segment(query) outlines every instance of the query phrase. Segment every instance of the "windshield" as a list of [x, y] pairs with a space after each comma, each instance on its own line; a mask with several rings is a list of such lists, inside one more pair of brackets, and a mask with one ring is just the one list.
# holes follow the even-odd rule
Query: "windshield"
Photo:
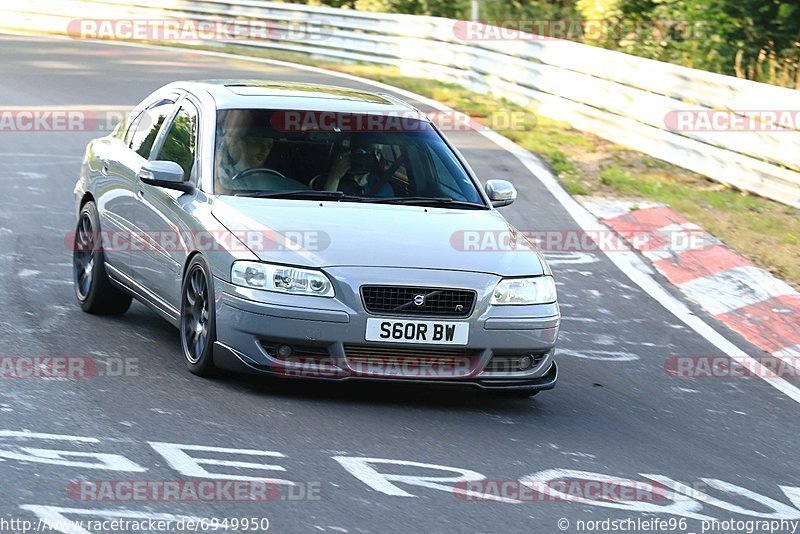
[[430, 203], [485, 207], [482, 197], [456, 156], [427, 122], [414, 119], [383, 116], [300, 111], [238, 109], [219, 111], [217, 118], [215, 160], [215, 192], [224, 195], [271, 196], [285, 198], [313, 198], [317, 197], [367, 202]]

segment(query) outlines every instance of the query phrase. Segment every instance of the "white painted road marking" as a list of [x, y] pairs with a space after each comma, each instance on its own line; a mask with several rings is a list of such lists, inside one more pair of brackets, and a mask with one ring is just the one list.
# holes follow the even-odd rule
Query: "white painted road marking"
[[207, 452], [265, 457], [284, 458], [284, 454], [272, 451], [215, 447], [157, 442], [149, 442], [150, 446], [165, 458], [170, 466], [182, 474], [187, 476], [216, 479], [231, 480], [259, 481], [276, 484], [295, 485], [289, 480], [209, 472], [201, 464], [246, 469], [280, 471], [287, 471], [284, 467], [277, 465], [206, 458], [197, 458], [189, 455], [184, 451]]
[[[619, 501], [593, 500], [562, 494], [547, 485], [547, 481], [560, 481], [572, 479], [635, 487], [641, 483], [596, 472], [556, 469], [546, 469], [517, 479], [522, 483], [541, 493], [566, 501], [586, 505], [620, 509], [644, 513], [663, 513], [699, 519], [712, 519], [700, 512], [704, 504], [732, 513], [763, 518], [800, 519], [800, 491], [800, 487], [782, 485], [778, 486], [791, 501], [790, 505], [724, 481], [708, 478], [700, 478], [704, 486], [734, 497], [733, 502], [728, 502], [665, 476], [653, 474], [640, 474], [663, 485], [659, 492], [669, 499], [670, 504], [660, 505], [644, 500]], [[524, 502], [513, 498], [470, 490], [466, 483], [487, 480], [482, 473], [465, 468], [406, 460], [339, 455], [329, 457], [372, 490], [391, 497], [417, 497], [406, 488], [411, 486], [445, 492], [456, 498], [463, 497], [514, 504]], [[197, 458], [188, 455], [185, 451], [286, 458], [283, 453], [273, 451], [153, 442], [148, 442], [150, 446], [165, 458], [169, 466], [187, 477], [232, 480], [230, 479], [292, 484], [292, 482], [256, 477], [208, 472], [201, 464], [253, 469], [287, 471], [284, 467], [256, 463]], [[94, 438], [1, 430], [0, 436], [23, 439], [42, 439], [97, 444], [101, 441]], [[65, 513], [79, 513], [96, 514], [105, 512], [96, 510], [66, 509], [34, 505], [23, 505], [24, 509], [58, 518]], [[127, 467], [128, 472], [137, 473], [148, 470], [117, 454], [105, 454], [123, 460], [111, 468]], [[38, 463], [39, 457], [7, 456], [7, 460]], [[766, 512], [745, 508], [742, 503], [753, 502], [770, 511]], [[64, 467], [88, 467], [94, 469], [110, 469], [96, 464], [86, 466], [62, 463]], [[61, 458], [75, 451], [52, 450], [53, 458]], [[131, 510], [111, 511], [106, 513], [139, 514]], [[405, 468], [402, 474], [392, 472], [392, 467]], [[409, 474], [408, 467], [420, 470], [415, 474]], [[442, 476], [440, 472], [450, 472], [451, 476]]]
[[[610, 484], [625, 486], [636, 488], [636, 482], [623, 480], [605, 475], [590, 472], [566, 469], [551, 469], [537, 472], [521, 478], [520, 481], [535, 490], [546, 495], [550, 495], [560, 500], [587, 503], [585, 499], [561, 492], [549, 486], [547, 482], [573, 479], [598, 481]], [[642, 501], [612, 502], [599, 500], [587, 502], [590, 504], [602, 507], [646, 513], [666, 513], [699, 520], [712, 519], [712, 517], [697, 513], [703, 508], [700, 503], [684, 495], [676, 493], [665, 493], [664, 497], [671, 500], [671, 504], [665, 506]]]
[[[0, 459], [14, 460], [26, 462], [72, 467], [132, 472], [145, 472], [147, 469], [118, 454], [36, 448], [17, 446], [12, 445], [10, 448], [0, 449]], [[65, 441], [79, 443], [99, 443], [98, 439], [76, 436], [71, 436], [37, 433], [21, 431], [5, 431], [0, 431], [0, 439], [5, 437], [57, 441]], [[94, 459], [98, 462], [80, 461], [69, 458]]]

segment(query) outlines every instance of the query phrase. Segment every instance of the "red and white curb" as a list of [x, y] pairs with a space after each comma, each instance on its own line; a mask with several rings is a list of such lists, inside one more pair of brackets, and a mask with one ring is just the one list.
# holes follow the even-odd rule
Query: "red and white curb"
[[653, 267], [687, 296], [724, 324], [758, 347], [778, 358], [785, 359], [796, 368], [800, 351], [800, 294], [787, 284], [732, 250], [710, 234], [662, 204], [587, 199], [582, 203], [592, 214], [618, 234], [652, 263]]

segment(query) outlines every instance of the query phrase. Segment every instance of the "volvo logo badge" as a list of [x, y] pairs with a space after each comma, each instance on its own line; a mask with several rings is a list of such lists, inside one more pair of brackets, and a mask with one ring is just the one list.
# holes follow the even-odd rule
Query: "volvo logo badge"
[[418, 294], [413, 297], [413, 302], [415, 306], [420, 307], [424, 305], [425, 303], [425, 296], [422, 294]]

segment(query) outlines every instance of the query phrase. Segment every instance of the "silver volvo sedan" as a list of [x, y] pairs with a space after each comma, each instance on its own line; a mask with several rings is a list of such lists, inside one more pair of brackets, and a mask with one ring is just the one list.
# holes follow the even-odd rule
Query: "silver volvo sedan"
[[281, 377], [328, 380], [370, 380], [462, 384], [526, 397], [554, 386], [558, 375], [554, 355], [560, 317], [553, 274], [541, 254], [495, 209], [513, 202], [517, 192], [509, 182], [489, 179], [483, 188], [464, 159], [426, 115], [392, 96], [330, 86], [241, 80], [170, 83], [148, 97], [110, 134], [89, 143], [75, 188], [78, 222], [74, 237], [74, 280], [78, 302], [86, 313], [123, 314], [136, 297], [178, 328], [186, 366], [192, 373], [206, 377], [223, 368]]

